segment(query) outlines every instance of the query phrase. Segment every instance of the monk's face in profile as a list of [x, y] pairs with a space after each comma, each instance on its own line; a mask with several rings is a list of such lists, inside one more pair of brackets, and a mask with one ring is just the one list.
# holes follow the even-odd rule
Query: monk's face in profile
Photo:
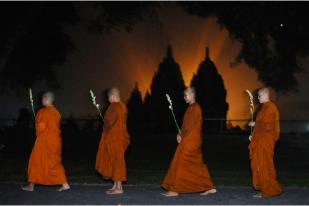
[[184, 99], [186, 103], [190, 104], [194, 102], [195, 100], [195, 96], [193, 92], [189, 89], [186, 89], [184, 92]]
[[43, 106], [47, 106], [48, 104], [48, 99], [47, 98], [43, 96], [42, 99], [42, 104]]
[[259, 90], [258, 95], [258, 99], [261, 104], [265, 103], [269, 101], [269, 92], [265, 90]]
[[44, 106], [48, 106], [53, 104], [54, 97], [52, 93], [47, 93], [43, 95], [42, 100], [42, 105]]
[[120, 93], [118, 89], [117, 88], [113, 88], [109, 91], [108, 95], [108, 99], [110, 103], [117, 102], [121, 101], [120, 100]]
[[111, 94], [109, 94], [108, 97], [109, 102], [111, 103], [115, 102], [115, 95]]

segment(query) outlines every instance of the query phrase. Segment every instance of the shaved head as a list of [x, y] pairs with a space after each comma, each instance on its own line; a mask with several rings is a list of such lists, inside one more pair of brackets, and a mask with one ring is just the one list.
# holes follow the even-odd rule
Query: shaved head
[[196, 92], [194, 87], [189, 87], [185, 89], [184, 94], [184, 98], [186, 102], [187, 103], [191, 104], [195, 102], [195, 98]]
[[264, 88], [260, 88], [258, 91], [258, 99], [260, 103], [265, 103], [269, 101], [270, 99], [270, 89], [266, 87], [262, 87]]
[[112, 87], [114, 88], [109, 89], [108, 94], [108, 98], [111, 103], [114, 102], [119, 102], [120, 100], [120, 92], [118, 88]]
[[186, 93], [190, 93], [194, 95], [195, 97], [196, 92], [194, 87], [187, 87], [184, 92]]
[[260, 93], [263, 94], [261, 93], [268, 95], [269, 97], [270, 92], [269, 88], [265, 87], [264, 87], [260, 89], [259, 89], [258, 93]]
[[110, 95], [114, 95], [120, 97], [120, 92], [118, 88], [112, 88], [110, 89], [109, 89], [108, 93], [109, 97]]
[[45, 106], [52, 105], [54, 101], [54, 93], [50, 91], [46, 92], [45, 92], [42, 97], [42, 104]]

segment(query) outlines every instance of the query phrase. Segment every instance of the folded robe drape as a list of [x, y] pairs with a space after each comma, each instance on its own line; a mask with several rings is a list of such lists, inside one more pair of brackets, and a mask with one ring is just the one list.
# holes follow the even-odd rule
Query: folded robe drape
[[202, 122], [202, 114], [200, 106], [196, 102], [188, 107], [184, 116], [182, 128], [181, 132], [182, 140], [177, 147], [175, 154], [167, 174], [162, 183], [162, 187], [167, 190], [180, 193], [185, 193], [200, 192], [209, 190], [215, 188], [209, 174], [208, 169], [206, 165], [203, 161], [201, 146], [202, 142], [201, 132]]
[[61, 155], [62, 145], [61, 138], [60, 123], [61, 115], [54, 106], [48, 106], [39, 110], [35, 118], [36, 138], [34, 146], [30, 156], [28, 167], [28, 181], [31, 183], [47, 185], [54, 185], [63, 184], [67, 182], [65, 171], [61, 162]]
[[280, 134], [279, 114], [278, 110], [276, 106], [273, 102], [269, 102], [262, 104], [257, 114], [255, 126], [253, 132], [252, 139], [249, 145], [249, 152], [251, 163], [252, 179], [253, 187], [257, 190], [261, 191], [262, 197], [270, 197], [282, 194], [282, 189], [280, 185], [277, 180], [275, 167], [273, 161], [275, 145], [279, 138]]
[[127, 131], [126, 121], [127, 119], [127, 110], [125, 104], [121, 102], [116, 102], [110, 104], [106, 112], [104, 119], [104, 125], [98, 150], [96, 158], [96, 170], [102, 175], [104, 179], [111, 179], [114, 181], [127, 181], [126, 167], [125, 156], [125, 152], [130, 142], [129, 135]]

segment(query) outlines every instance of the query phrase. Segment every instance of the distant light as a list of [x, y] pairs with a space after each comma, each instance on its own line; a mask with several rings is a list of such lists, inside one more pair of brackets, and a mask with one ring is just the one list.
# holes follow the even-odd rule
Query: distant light
[[309, 131], [309, 124], [307, 124], [306, 127], [307, 131]]
[[281, 23], [280, 26], [281, 27], [285, 26]]

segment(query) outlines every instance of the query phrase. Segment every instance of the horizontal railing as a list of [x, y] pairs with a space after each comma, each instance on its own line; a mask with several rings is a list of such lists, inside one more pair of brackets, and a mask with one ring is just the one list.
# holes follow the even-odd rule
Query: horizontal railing
[[[207, 131], [207, 125], [216, 125], [214, 129], [210, 130], [211, 133], [220, 134], [246, 133], [247, 133], [251, 130], [247, 126], [249, 119], [225, 119], [206, 118], [204, 121], [204, 125]], [[309, 133], [309, 120], [280, 120], [281, 133], [292, 134], [298, 134]], [[88, 128], [92, 127], [96, 128], [101, 126], [102, 122], [100, 119], [74, 118], [75, 119], [69, 118], [64, 118], [61, 122], [62, 126], [68, 129], [75, 127], [80, 128], [85, 128], [88, 124]], [[33, 123], [33, 119], [29, 119], [21, 120], [23, 119], [5, 118], [0, 118], [0, 130], [4, 130], [4, 129], [13, 127], [19, 124], [23, 125], [32, 129], [34, 125]]]

